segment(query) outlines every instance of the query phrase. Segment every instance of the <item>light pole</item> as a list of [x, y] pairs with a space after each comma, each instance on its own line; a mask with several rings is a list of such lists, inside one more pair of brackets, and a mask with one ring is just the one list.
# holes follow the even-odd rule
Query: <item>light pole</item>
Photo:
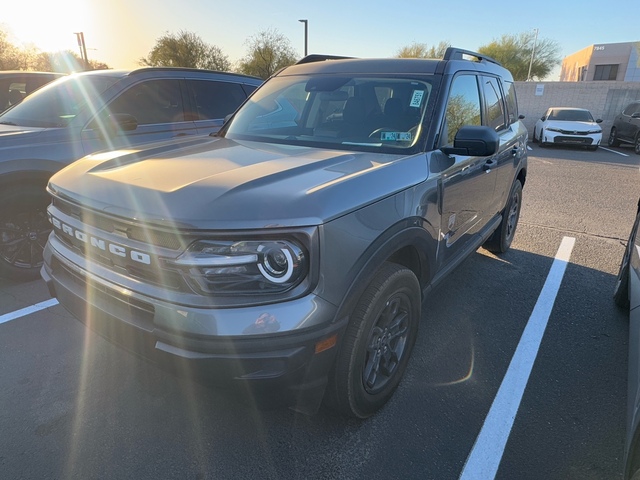
[[534, 58], [537, 41], [538, 33], [538, 28], [534, 29], [535, 33], [534, 42], [531, 57], [528, 73], [527, 77], [527, 81], [530, 81], [532, 66]]
[[304, 41], [304, 55], [307, 56], [308, 54], [308, 20], [306, 19], [301, 19], [298, 21], [304, 23], [304, 36], [305, 34]]
[[80, 52], [81, 58], [84, 64], [84, 69], [87, 70], [89, 69], [89, 64], [87, 54], [85, 41], [83, 32], [74, 32], [77, 38], [78, 45], [80, 49]]

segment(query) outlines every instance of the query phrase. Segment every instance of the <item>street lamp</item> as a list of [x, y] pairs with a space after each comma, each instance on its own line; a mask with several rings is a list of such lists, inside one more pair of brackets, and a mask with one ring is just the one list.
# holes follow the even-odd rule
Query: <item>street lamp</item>
[[87, 54], [85, 41], [83, 32], [74, 32], [77, 38], [78, 45], [80, 49], [80, 54], [82, 62], [83, 60], [84, 65], [84, 69], [87, 70], [89, 69], [89, 64]]
[[304, 55], [307, 56], [308, 54], [308, 20], [306, 19], [301, 19], [298, 21], [304, 23], [304, 32], [305, 36], [304, 43]]

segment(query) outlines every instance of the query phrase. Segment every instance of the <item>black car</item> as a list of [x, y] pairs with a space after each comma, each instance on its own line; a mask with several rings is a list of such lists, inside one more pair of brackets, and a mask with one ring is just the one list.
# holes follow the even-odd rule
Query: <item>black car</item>
[[51, 175], [73, 161], [98, 151], [128, 148], [144, 143], [189, 135], [206, 134], [219, 130], [225, 117], [233, 112], [263, 81], [257, 78], [234, 74], [192, 69], [164, 68], [145, 68], [132, 71], [105, 70], [73, 74], [52, 82], [0, 114], [0, 245], [0, 274], [9, 278], [24, 279], [36, 278], [42, 265], [42, 251], [51, 228], [46, 215], [46, 206], [50, 200], [44, 189]]
[[2, 71], [0, 74], [0, 112], [22, 101], [25, 97], [44, 85], [65, 75], [62, 73], [25, 71]]
[[628, 144], [633, 145], [635, 153], [640, 155], [640, 101], [636, 101], [629, 104], [614, 120], [608, 140], [609, 147], [616, 147], [622, 144]]

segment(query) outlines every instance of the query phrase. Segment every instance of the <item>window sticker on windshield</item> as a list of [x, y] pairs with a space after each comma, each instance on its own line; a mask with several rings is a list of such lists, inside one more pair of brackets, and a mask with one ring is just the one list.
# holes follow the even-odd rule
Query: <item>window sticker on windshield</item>
[[420, 107], [422, 100], [424, 96], [424, 90], [414, 90], [412, 96], [410, 104], [410, 107]]
[[381, 141], [411, 141], [412, 137], [411, 132], [381, 132]]

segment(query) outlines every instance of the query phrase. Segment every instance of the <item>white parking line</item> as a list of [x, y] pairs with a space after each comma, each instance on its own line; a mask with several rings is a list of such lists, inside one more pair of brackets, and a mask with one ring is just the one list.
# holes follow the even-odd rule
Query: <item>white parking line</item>
[[629, 155], [622, 152], [621, 152], [604, 147], [601, 146], [600, 148], [609, 152], [615, 153], [622, 156], [629, 157]]
[[0, 324], [22, 317], [53, 306], [57, 305], [58, 303], [57, 299], [54, 298], [19, 310], [5, 314], [0, 316]]
[[564, 237], [557, 253], [539, 297], [520, 340], [505, 376], [461, 474], [460, 480], [494, 480], [527, 383], [558, 291], [560, 287], [575, 241], [573, 237]]

